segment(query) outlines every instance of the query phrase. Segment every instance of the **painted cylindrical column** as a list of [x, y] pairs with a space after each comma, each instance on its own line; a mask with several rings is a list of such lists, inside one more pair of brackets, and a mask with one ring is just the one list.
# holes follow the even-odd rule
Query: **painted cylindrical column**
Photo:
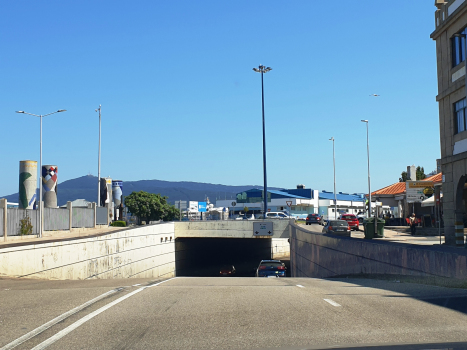
[[20, 161], [19, 178], [19, 208], [24, 209], [33, 209], [36, 200], [37, 180], [37, 161], [26, 160], [24, 161]]
[[121, 220], [121, 208], [120, 208], [122, 201], [122, 181], [120, 180], [112, 180], [112, 194], [114, 205], [114, 219], [117, 220]]
[[121, 202], [122, 202], [122, 183], [124, 183], [120, 180], [112, 180], [112, 188], [113, 202], [114, 200], [115, 207], [119, 207]]
[[42, 173], [42, 184], [44, 193], [43, 194], [44, 207], [49, 208], [57, 208], [57, 185], [58, 187], [57, 178], [57, 174], [58, 170], [57, 166], [53, 165], [43, 165], [41, 175]]

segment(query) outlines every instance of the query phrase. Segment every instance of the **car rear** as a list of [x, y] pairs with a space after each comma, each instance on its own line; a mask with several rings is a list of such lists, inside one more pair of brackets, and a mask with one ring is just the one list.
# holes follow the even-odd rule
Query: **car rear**
[[352, 230], [359, 230], [359, 221], [357, 217], [355, 215], [351, 214], [345, 214], [341, 216], [341, 219], [346, 221]]
[[321, 216], [318, 214], [308, 214], [307, 218], [306, 219], [306, 225], [311, 225], [313, 223], [320, 223], [321, 221]]
[[286, 275], [286, 269], [285, 264], [278, 260], [262, 260], [259, 265], [256, 274], [257, 277], [285, 277]]
[[333, 220], [329, 222], [329, 224], [327, 232], [329, 233], [341, 235], [350, 236], [351, 232], [351, 229], [347, 221], [343, 220]]
[[235, 269], [233, 265], [225, 265], [221, 267], [220, 272], [220, 276], [231, 276], [235, 273]]

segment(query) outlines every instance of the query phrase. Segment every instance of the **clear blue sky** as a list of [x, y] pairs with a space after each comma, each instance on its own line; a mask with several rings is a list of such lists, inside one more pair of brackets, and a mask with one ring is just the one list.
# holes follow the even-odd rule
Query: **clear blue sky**
[[24, 1], [2, 1], [0, 5], [1, 125], [0, 196], [18, 192], [19, 160], [39, 160], [39, 119], [31, 116], [16, 114], [16, 109], [43, 115], [61, 108], [69, 111], [43, 118], [43, 163], [59, 165], [59, 182], [89, 174], [97, 175], [98, 115], [94, 110], [102, 103], [102, 175], [124, 180], [153, 179], [218, 183], [230, 185], [262, 184], [261, 91], [260, 75], [251, 69], [261, 63], [274, 69], [265, 75], [265, 106], [267, 139], [268, 186], [291, 188], [304, 183], [308, 188], [332, 190], [333, 184], [331, 135], [336, 138], [337, 192], [367, 192], [366, 130], [361, 118], [370, 120], [370, 146], [372, 190], [397, 182], [401, 172], [410, 164], [425, 166], [426, 173], [436, 168], [436, 158], [440, 158], [435, 43], [428, 37], [434, 29], [434, 6], [432, 1], [412, 0], [399, 3], [391, 1], [208, 1]]

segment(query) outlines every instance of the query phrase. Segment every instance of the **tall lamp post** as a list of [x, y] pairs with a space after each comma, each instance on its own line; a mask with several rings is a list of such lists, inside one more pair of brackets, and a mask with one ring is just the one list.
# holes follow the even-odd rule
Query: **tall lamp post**
[[336, 182], [335, 163], [335, 141], [334, 137], [331, 137], [329, 140], [333, 142], [333, 160], [334, 178], [334, 202], [335, 218], [337, 221], [337, 203], [336, 186]]
[[30, 113], [23, 111], [16, 111], [16, 113], [28, 114], [29, 115], [35, 116], [40, 118], [40, 165], [38, 171], [39, 169], [39, 179], [40, 183], [39, 188], [40, 192], [39, 203], [39, 237], [42, 237], [42, 174], [41, 176], [42, 168], [42, 118], [56, 113], [64, 112], [67, 110], [62, 109], [45, 115], [38, 115]]
[[[367, 139], [367, 154], [368, 174], [368, 187], [369, 199], [368, 218], [372, 217], [371, 216], [371, 191], [370, 172], [370, 166], [369, 147], [369, 132], [368, 127], [369, 129], [369, 124], [368, 120], [362, 120], [360, 121], [366, 123]], [[375, 234], [377, 225], [376, 220], [377, 220], [376, 215], [376, 209], [375, 212]], [[376, 202], [375, 204], [375, 210], [376, 208]]]
[[265, 132], [265, 128], [264, 105], [264, 93], [263, 74], [269, 72], [273, 68], [262, 66], [264, 65], [259, 65], [258, 68], [252, 68], [256, 72], [261, 73], [262, 96], [262, 122], [263, 144], [263, 163], [264, 185], [264, 219], [268, 211], [267, 204], [268, 195], [267, 188], [267, 183], [266, 160], [266, 151]]
[[99, 135], [98, 154], [98, 191], [97, 202], [97, 206], [100, 207], [100, 178], [101, 158], [101, 105], [99, 105], [98, 109], [94, 110], [97, 112], [99, 112]]

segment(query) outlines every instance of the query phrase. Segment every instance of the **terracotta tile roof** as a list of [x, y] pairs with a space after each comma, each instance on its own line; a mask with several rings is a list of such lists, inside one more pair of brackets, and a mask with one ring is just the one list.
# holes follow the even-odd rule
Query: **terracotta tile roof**
[[[399, 182], [383, 188], [379, 190], [372, 192], [372, 195], [393, 195], [402, 194], [406, 192], [406, 186], [405, 182]], [[438, 173], [438, 174], [428, 177], [420, 181], [432, 181], [435, 183], [441, 182], [442, 180], [442, 173]]]
[[432, 182], [437, 183], [442, 182], [442, 174], [441, 172], [439, 173], [429, 177], [426, 178], [422, 181], [434, 181]]
[[405, 193], [406, 186], [405, 182], [398, 182], [396, 183], [391, 185], [383, 188], [379, 190], [372, 192], [372, 195], [392, 195], [401, 194]]

